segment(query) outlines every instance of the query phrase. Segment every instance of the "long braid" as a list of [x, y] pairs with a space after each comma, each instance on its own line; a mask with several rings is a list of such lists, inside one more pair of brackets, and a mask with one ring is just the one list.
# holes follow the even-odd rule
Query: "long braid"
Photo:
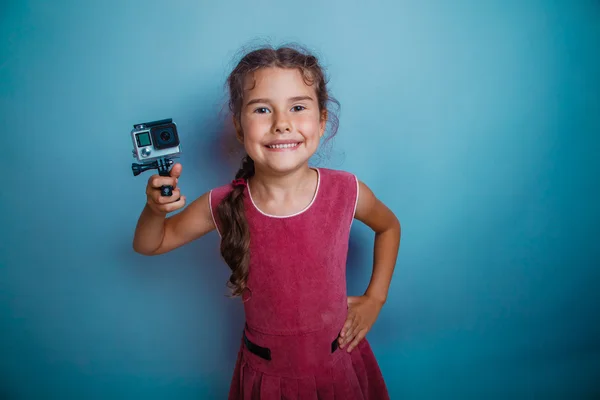
[[[217, 207], [217, 212], [222, 225], [222, 234], [220, 250], [223, 258], [230, 268], [232, 273], [229, 279], [228, 285], [232, 290], [232, 295], [235, 296], [241, 295], [246, 286], [249, 269], [249, 256], [250, 236], [247, 222], [244, 210], [244, 186], [235, 186]], [[244, 156], [241, 167], [235, 175], [236, 179], [243, 179], [246, 181], [255, 174], [254, 161], [248, 156]]]

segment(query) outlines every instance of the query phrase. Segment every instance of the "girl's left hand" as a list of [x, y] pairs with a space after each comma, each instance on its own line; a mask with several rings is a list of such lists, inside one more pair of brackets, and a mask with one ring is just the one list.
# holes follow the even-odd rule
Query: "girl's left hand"
[[340, 335], [339, 344], [342, 349], [349, 343], [347, 351], [351, 352], [359, 343], [363, 339], [374, 324], [383, 305], [381, 301], [377, 300], [365, 295], [361, 296], [348, 296], [348, 313], [346, 321]]

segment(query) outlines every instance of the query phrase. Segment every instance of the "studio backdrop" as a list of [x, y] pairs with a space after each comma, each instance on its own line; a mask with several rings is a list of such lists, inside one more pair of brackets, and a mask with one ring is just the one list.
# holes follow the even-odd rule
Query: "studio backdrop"
[[[220, 258], [217, 232], [157, 258], [139, 255], [131, 249], [135, 225], [145, 202], [145, 185], [152, 171], [133, 177], [130, 131], [136, 123], [166, 118], [176, 121], [182, 145], [180, 188], [189, 200], [232, 179], [242, 155], [231, 133], [224, 82], [241, 51], [262, 44], [298, 43], [315, 52], [327, 70], [331, 94], [341, 103], [339, 132], [314, 161], [316, 165], [355, 172], [395, 213], [402, 223], [402, 244], [388, 299], [369, 337], [393, 399], [478, 399], [589, 398], [600, 395], [600, 325], [598, 317], [600, 166], [600, 5], [597, 1], [389, 1], [385, 2], [343, 1], [133, 1], [49, 2], [4, 2], [0, 7], [0, 164], [2, 168], [0, 264], [0, 398], [5, 399], [226, 399], [244, 322], [241, 301], [227, 297], [228, 268]], [[347, 278], [349, 295], [359, 295], [366, 289], [372, 268], [372, 232], [360, 222], [352, 226]]]

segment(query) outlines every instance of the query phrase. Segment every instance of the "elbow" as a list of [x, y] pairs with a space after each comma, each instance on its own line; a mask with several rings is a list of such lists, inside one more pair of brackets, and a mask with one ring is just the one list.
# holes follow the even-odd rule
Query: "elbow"
[[386, 231], [391, 232], [391, 233], [396, 239], [399, 243], [401, 236], [401, 225], [399, 220], [395, 215], [394, 217], [390, 219], [390, 222], [388, 227]]
[[132, 248], [135, 253], [142, 255], [148, 255], [144, 250], [140, 248], [135, 244], [133, 244]]
[[139, 243], [134, 242], [132, 245], [132, 247], [135, 253], [146, 256], [152, 256], [156, 254], [156, 252], [143, 247], [138, 244]]
[[395, 237], [400, 241], [401, 231], [401, 225], [398, 219], [394, 216], [389, 219], [384, 226], [377, 230], [375, 230], [375, 234], [378, 236], [382, 235], [386, 236]]
[[401, 225], [401, 224], [398, 218], [396, 216], [394, 219], [394, 228], [397, 233], [398, 239], [399, 241], [401, 237], [401, 230], [402, 232]]
[[395, 216], [397, 215], [392, 214], [388, 224], [385, 230], [388, 231], [392, 231], [400, 235], [401, 231], [401, 225], [399, 219]]

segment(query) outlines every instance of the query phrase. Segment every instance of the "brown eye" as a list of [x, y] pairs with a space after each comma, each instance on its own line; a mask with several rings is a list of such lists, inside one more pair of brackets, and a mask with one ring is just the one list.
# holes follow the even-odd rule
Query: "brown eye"
[[293, 107], [293, 110], [296, 111], [301, 111], [305, 109], [305, 107], [301, 106], [297, 106]]

